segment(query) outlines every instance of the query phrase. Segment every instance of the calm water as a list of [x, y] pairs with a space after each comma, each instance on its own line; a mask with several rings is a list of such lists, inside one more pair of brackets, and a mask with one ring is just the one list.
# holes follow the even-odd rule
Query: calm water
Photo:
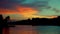
[[10, 27], [10, 34], [60, 34], [60, 26], [37, 26], [25, 25], [16, 25], [16, 27]]

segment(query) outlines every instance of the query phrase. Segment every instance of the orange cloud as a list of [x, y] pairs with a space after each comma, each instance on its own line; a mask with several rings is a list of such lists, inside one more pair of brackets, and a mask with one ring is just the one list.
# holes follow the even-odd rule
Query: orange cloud
[[25, 17], [32, 17], [34, 15], [32, 14], [37, 14], [38, 11], [32, 8], [26, 7], [18, 7], [17, 10], [21, 12], [19, 13]]
[[15, 10], [12, 10], [8, 9], [0, 8], [0, 14], [17, 14], [19, 13]]
[[35, 8], [23, 7], [18, 7], [17, 10], [20, 11], [20, 15], [21, 13], [24, 17], [29, 18], [38, 18], [36, 17], [41, 18], [57, 18], [57, 16], [41, 16], [39, 15], [40, 16], [36, 15], [33, 14], [38, 14], [38, 10], [33, 9]]
[[36, 15], [33, 14], [38, 14], [38, 10], [34, 9], [35, 8], [25, 7], [20, 6], [16, 7], [16, 10], [7, 9], [1, 8], [0, 9], [0, 14], [19, 14], [26, 18], [38, 18], [36, 17], [41, 18], [57, 18], [57, 16], [41, 16], [39, 15], [40, 16]]

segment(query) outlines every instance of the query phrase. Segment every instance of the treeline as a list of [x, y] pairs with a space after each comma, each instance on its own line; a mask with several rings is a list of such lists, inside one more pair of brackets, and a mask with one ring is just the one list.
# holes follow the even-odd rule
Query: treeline
[[3, 17], [4, 16], [0, 15], [0, 25], [57, 25], [60, 21], [60, 16], [58, 16], [58, 18], [51, 19], [43, 18], [32, 18], [32, 20], [28, 19], [26, 20], [22, 20], [14, 22], [7, 22], [11, 19], [10, 18], [8, 15], [4, 20]]

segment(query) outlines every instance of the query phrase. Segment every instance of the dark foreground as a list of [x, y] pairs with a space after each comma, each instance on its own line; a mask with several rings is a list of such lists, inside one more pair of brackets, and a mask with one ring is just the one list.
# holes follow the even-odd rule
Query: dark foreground
[[4, 20], [1, 14], [0, 16], [0, 30], [1, 32], [4, 31], [4, 27], [6, 31], [8, 34], [9, 27], [15, 27], [15, 25], [27, 25], [38, 26], [36, 25], [41, 26], [41, 25], [44, 26], [56, 26], [60, 25], [59, 23], [60, 21], [60, 16], [58, 16], [58, 18], [51, 19], [41, 18], [43, 19], [37, 18], [32, 18], [32, 20], [29, 19], [25, 20], [20, 21], [22, 20], [13, 22], [7, 22], [10, 21], [10, 17], [8, 15]]

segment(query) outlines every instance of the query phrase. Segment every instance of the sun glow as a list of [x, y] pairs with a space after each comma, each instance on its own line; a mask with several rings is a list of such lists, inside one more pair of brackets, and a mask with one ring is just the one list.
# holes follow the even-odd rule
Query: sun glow
[[[5, 15], [10, 14], [18, 14], [24, 16], [21, 18], [25, 17], [23, 18], [57, 18], [57, 16], [44, 16], [36, 15], [34, 14], [38, 14], [38, 10], [35, 9], [30, 7], [25, 7], [20, 6], [16, 7], [16, 10], [6, 9], [0, 8], [0, 14], [7, 14]], [[20, 17], [19, 15], [18, 17]], [[16, 16], [16, 18], [17, 18], [17, 17]]]

